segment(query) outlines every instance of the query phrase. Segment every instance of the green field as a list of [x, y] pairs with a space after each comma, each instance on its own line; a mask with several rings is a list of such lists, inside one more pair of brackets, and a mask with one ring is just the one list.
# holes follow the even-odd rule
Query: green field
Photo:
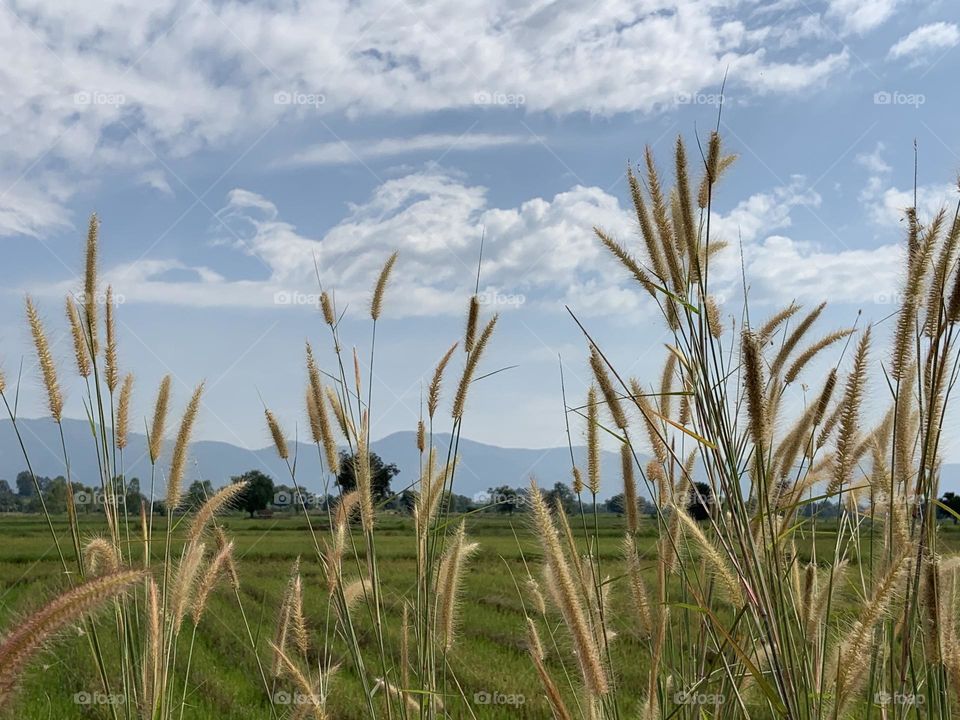
[[[481, 544], [467, 574], [458, 643], [448, 660], [477, 718], [542, 718], [550, 715], [525, 650], [521, 599], [513, 580], [526, 578], [525, 559], [536, 574], [540, 558], [538, 546], [524, 516], [479, 515], [469, 518], [468, 533]], [[274, 632], [275, 613], [292, 563], [300, 555], [314, 654], [321, 645], [326, 611], [326, 593], [305, 520], [284, 516], [267, 520], [230, 516], [221, 521], [236, 543], [241, 575], [243, 605], [265, 663], [269, 662], [265, 644]], [[186, 718], [270, 718], [269, 705], [234, 594], [220, 589], [202, 620], [194, 648]], [[35, 608], [66, 584], [45, 520], [39, 516], [8, 515], [0, 519], [0, 628], [10, 627], [24, 612]], [[111, 717], [106, 707], [76, 703], [75, 694], [100, 692], [87, 641], [73, 629], [43, 654], [28, 674], [14, 707], [0, 709], [0, 717], [28, 719]], [[413, 590], [415, 559], [410, 520], [406, 517], [385, 515], [379, 518], [378, 555], [388, 610], [398, 614], [401, 599]], [[620, 609], [626, 607], [624, 590], [617, 582], [611, 604], [619, 634], [612, 648], [623, 658], [616, 663], [628, 718], [635, 713], [645, 670], [624, 660], [643, 656]], [[329, 702], [334, 718], [364, 718], [359, 684], [352, 676], [344, 655], [342, 668], [333, 683]], [[615, 578], [621, 573], [618, 556], [624, 521], [615, 515], [600, 516], [600, 555], [605, 573]], [[816, 552], [822, 559], [832, 555], [834, 534], [828, 527], [817, 530]], [[569, 664], [568, 647], [549, 654], [548, 663], [559, 678], [564, 671], [560, 656]], [[960, 533], [951, 525], [941, 527], [946, 549], [960, 549]], [[394, 616], [386, 623], [389, 643], [398, 648], [400, 621]], [[655, 526], [648, 520], [643, 534], [651, 567]], [[481, 693], [521, 700], [518, 704], [483, 704]], [[798, 552], [809, 559], [814, 540], [808, 533]], [[97, 532], [97, 519], [81, 520], [90, 536]], [[375, 667], [372, 633], [364, 637]], [[687, 632], [697, 633], [697, 624], [692, 617]], [[57, 530], [66, 539], [66, 521]], [[855, 589], [846, 592], [852, 608]], [[109, 618], [102, 618], [100, 626], [107, 630]], [[109, 655], [112, 638], [104, 639]], [[457, 693], [451, 677], [449, 693]]]

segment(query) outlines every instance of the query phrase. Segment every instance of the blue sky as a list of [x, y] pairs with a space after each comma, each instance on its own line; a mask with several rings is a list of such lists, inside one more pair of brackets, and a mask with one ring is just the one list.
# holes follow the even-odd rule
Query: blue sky
[[[556, 354], [564, 355], [571, 394], [582, 394], [587, 376], [583, 341], [563, 307], [569, 303], [621, 367], [642, 378], [655, 378], [665, 337], [653, 309], [591, 239], [595, 223], [628, 240], [633, 232], [623, 169], [651, 143], [666, 170], [675, 136], [703, 137], [715, 123], [721, 83], [726, 72], [722, 129], [727, 147], [740, 158], [716, 195], [718, 236], [741, 243], [755, 313], [764, 314], [794, 299], [810, 304], [833, 297], [824, 328], [888, 316], [897, 288], [902, 209], [912, 200], [914, 140], [918, 143], [920, 214], [956, 200], [954, 180], [960, 165], [956, 79], [960, 61], [960, 9], [948, 0], [704, 1], [491, 2], [383, 0], [355, 3], [109, 1], [68, 8], [45, 0], [0, 5], [3, 155], [0, 159], [1, 361], [10, 376], [24, 359], [23, 414], [43, 413], [21, 308], [24, 291], [33, 293], [47, 316], [64, 372], [72, 369], [61, 309], [64, 294], [77, 288], [86, 218], [93, 209], [102, 216], [103, 276], [124, 300], [119, 312], [122, 364], [137, 373], [137, 411], [146, 414], [161, 375], [172, 372], [179, 404], [200, 378], [209, 384], [199, 436], [254, 447], [266, 444], [259, 395], [275, 408], [290, 430], [302, 421], [302, 341], [325, 345], [326, 335], [313, 305], [315, 257], [324, 283], [347, 308], [345, 338], [365, 351], [369, 343], [368, 296], [378, 268], [395, 248], [401, 253], [378, 336], [375, 437], [416, 425], [421, 387], [437, 359], [460, 331], [482, 232], [487, 233], [481, 288], [502, 317], [486, 369], [517, 364], [473, 395], [464, 433], [475, 439], [508, 446], [548, 446], [565, 443]], [[715, 292], [735, 296], [741, 258], [732, 252], [717, 267]], [[68, 399], [67, 414], [83, 416], [78, 386]]]

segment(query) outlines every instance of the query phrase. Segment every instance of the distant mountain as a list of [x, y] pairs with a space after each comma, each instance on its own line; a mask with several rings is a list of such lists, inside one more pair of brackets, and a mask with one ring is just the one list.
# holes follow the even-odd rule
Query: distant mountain
[[[461, 438], [457, 450], [460, 460], [454, 487], [456, 493], [471, 497], [499, 485], [526, 486], [532, 474], [543, 487], [550, 487], [557, 482], [570, 483], [570, 454], [567, 447], [536, 449], [500, 447]], [[198, 478], [210, 480], [215, 487], [228, 483], [231, 477], [256, 468], [269, 475], [278, 483], [291, 484], [287, 465], [278, 458], [273, 446], [252, 450], [223, 442], [199, 441], [192, 444], [186, 484]], [[39, 475], [55, 477], [64, 473], [60, 436], [51, 419], [19, 419], [18, 426], [35, 472]], [[391, 485], [396, 492], [417, 480], [420, 459], [413, 432], [396, 432], [372, 443], [372, 449], [388, 463], [394, 463], [401, 471]], [[99, 484], [99, 471], [89, 426], [85, 421], [66, 419], [63, 423], [65, 441], [69, 454], [73, 479], [91, 485]], [[27, 466], [10, 420], [2, 420], [0, 424], [0, 477], [12, 484], [17, 474]], [[324, 488], [317, 448], [311, 444], [299, 443], [291, 447], [291, 457], [295, 452], [297, 480], [305, 490], [319, 492]], [[139, 477], [144, 491], [149, 488], [150, 468], [144, 434], [131, 434], [123, 456], [127, 477]], [[619, 454], [603, 451], [604, 481], [600, 496], [603, 500], [621, 491]], [[945, 463], [942, 472], [941, 492], [951, 490], [960, 493], [960, 464]], [[446, 458], [450, 435], [437, 434], [435, 440], [441, 462]], [[166, 441], [160, 469], [166, 473], [173, 440]], [[585, 470], [585, 447], [575, 445], [574, 452], [578, 465]], [[643, 484], [639, 483], [638, 491], [645, 496]], [[158, 487], [163, 487], [162, 477], [158, 477]]]
[[[533, 474], [542, 486], [550, 487], [556, 482], [570, 483], [570, 453], [567, 447], [540, 449], [505, 448], [461, 438], [457, 450], [460, 460], [454, 487], [456, 493], [471, 497], [497, 485], [525, 486]], [[276, 483], [290, 484], [289, 471], [272, 446], [251, 450], [225, 442], [199, 441], [192, 444], [186, 484], [198, 478], [210, 480], [215, 487], [229, 482], [229, 478], [255, 468], [270, 475]], [[42, 476], [64, 475], [64, 468], [60, 437], [55, 423], [49, 419], [19, 419], [17, 424], [35, 472]], [[84, 420], [64, 419], [63, 426], [73, 479], [88, 485], [98, 484], [100, 476], [90, 428]], [[393, 490], [402, 489], [417, 480], [420, 460], [413, 432], [396, 432], [372, 443], [372, 449], [388, 463], [395, 463], [401, 472], [392, 483]], [[0, 477], [13, 484], [16, 475], [27, 467], [11, 421], [0, 421]], [[291, 456], [296, 455], [297, 481], [307, 490], [322, 491], [323, 485], [317, 448], [311, 444], [299, 443], [291, 447]], [[149, 487], [150, 468], [145, 435], [131, 433], [123, 456], [127, 478], [138, 477], [144, 490]], [[604, 451], [602, 462], [608, 469], [600, 497], [605, 498], [619, 492], [619, 455]], [[450, 440], [449, 434], [434, 435], [441, 462], [445, 459]], [[166, 473], [173, 440], [167, 440], [160, 466]], [[585, 469], [585, 447], [574, 447], [578, 464]], [[158, 477], [158, 488], [164, 482]]]

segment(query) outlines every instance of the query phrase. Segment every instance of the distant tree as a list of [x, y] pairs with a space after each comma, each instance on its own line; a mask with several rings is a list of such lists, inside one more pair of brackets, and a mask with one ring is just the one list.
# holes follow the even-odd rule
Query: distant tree
[[6, 480], [0, 480], [0, 512], [9, 512], [14, 511], [18, 508], [17, 501], [17, 497], [13, 492], [9, 484]]
[[574, 511], [576, 504], [576, 498], [569, 486], [561, 482], [557, 482], [550, 491], [546, 492], [546, 497], [549, 507], [553, 508], [559, 502], [565, 513], [569, 514]]
[[[377, 453], [369, 452], [369, 459], [372, 495], [375, 502], [380, 502], [391, 495], [390, 486], [391, 481], [401, 470], [394, 464], [385, 464]], [[344, 451], [340, 451], [340, 472], [337, 477], [337, 483], [344, 493], [350, 492], [356, 488], [356, 456]]]
[[489, 497], [487, 504], [491, 505], [498, 512], [512, 515], [522, 501], [523, 498], [517, 490], [507, 485], [487, 489]]
[[696, 521], [704, 521], [710, 518], [710, 509], [713, 503], [713, 491], [709, 484], [698, 481], [690, 491], [690, 496], [687, 509], [688, 514]]
[[622, 516], [626, 511], [626, 505], [624, 493], [620, 493], [611, 497], [606, 501], [605, 505], [607, 512], [615, 513]]
[[[953, 492], [946, 492], [940, 499], [940, 501], [943, 505], [952, 510], [957, 514], [960, 514], [960, 496]], [[956, 515], [940, 510], [942, 514], [950, 517], [955, 525], [958, 521]]]
[[36, 493], [36, 488], [33, 479], [33, 477], [29, 471], [21, 471], [17, 476], [15, 482], [17, 489], [17, 494], [21, 497], [33, 497]]
[[66, 511], [67, 505], [67, 483], [65, 478], [58, 476], [47, 484], [44, 494], [44, 498], [48, 512], [53, 513], [61, 513]]
[[196, 480], [190, 485], [182, 503], [186, 509], [195, 510], [202, 506], [215, 492], [214, 488], [209, 480]]
[[271, 478], [258, 470], [250, 470], [242, 475], [231, 477], [231, 483], [237, 483], [245, 480], [248, 484], [237, 501], [237, 506], [248, 512], [252, 519], [255, 513], [265, 509], [273, 502], [274, 494], [274, 484]]

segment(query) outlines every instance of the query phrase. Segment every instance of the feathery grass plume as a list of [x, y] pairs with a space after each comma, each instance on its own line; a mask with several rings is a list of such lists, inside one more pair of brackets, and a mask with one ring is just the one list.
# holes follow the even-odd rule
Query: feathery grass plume
[[352, 423], [339, 397], [332, 387], [328, 386], [324, 386], [324, 391], [339, 426], [346, 439], [357, 436]]
[[698, 191], [698, 206], [705, 210], [708, 206], [712, 188], [736, 159], [736, 155], [722, 155], [720, 134], [715, 131], [711, 131], [708, 147], [706, 166]]
[[106, 337], [105, 360], [105, 378], [108, 389], [113, 393], [119, 381], [119, 373], [117, 351], [115, 319], [115, 310], [112, 286], [108, 286], [106, 297]]
[[72, 297], [67, 295], [65, 303], [67, 317], [70, 325], [77, 368], [80, 375], [85, 378], [91, 374], [92, 369], [85, 335], [76, 305]]
[[86, 246], [85, 261], [84, 292], [84, 305], [86, 325], [91, 341], [90, 345], [92, 354], [95, 357], [99, 350], [98, 335], [97, 280], [97, 259], [99, 239], [99, 219], [96, 214], [92, 214], [89, 220]]
[[217, 553], [210, 562], [199, 582], [193, 603], [192, 614], [193, 625], [198, 625], [205, 610], [208, 599], [220, 579], [229, 568], [233, 557], [234, 544], [230, 542], [219, 548]]
[[571, 634], [581, 675], [589, 692], [596, 696], [606, 695], [609, 688], [607, 678], [593, 634], [588, 625], [581, 601], [576, 591], [570, 568], [559, 542], [557, 531], [550, 513], [535, 481], [531, 479], [530, 499], [534, 524], [543, 547], [551, 578], [552, 593], [556, 598], [562, 615]]
[[450, 544], [445, 551], [440, 564], [437, 583], [438, 591], [439, 621], [441, 628], [440, 643], [445, 651], [449, 651], [455, 642], [457, 619], [457, 607], [462, 584], [465, 564], [470, 557], [478, 548], [479, 544], [466, 542], [465, 521], [461, 520]]
[[445, 369], [451, 358], [459, 342], [454, 342], [440, 360], [435, 369], [428, 391], [428, 397], [427, 401], [428, 415], [432, 420], [439, 404], [442, 380]]
[[[682, 238], [675, 238], [675, 232], [683, 233], [683, 227], [672, 228], [668, 212], [668, 207], [655, 163], [651, 146], [645, 146], [645, 159], [647, 170], [647, 186], [652, 206], [651, 210], [653, 221], [659, 235], [662, 252], [670, 272], [670, 277], [674, 290], [681, 290], [683, 282], [681, 264], [676, 248], [683, 243]], [[670, 318], [668, 313], [667, 319], [669, 324]]]
[[343, 599], [343, 606], [338, 605], [337, 608], [339, 618], [342, 623], [348, 623], [350, 619], [343, 614], [354, 608], [358, 602], [365, 599], [372, 594], [372, 585], [369, 579], [365, 578], [361, 578], [344, 585], [341, 580]]
[[656, 423], [657, 416], [647, 395], [634, 377], [629, 380], [632, 398], [640, 411], [644, 422], [644, 426], [656, 461], [662, 464], [667, 462], [669, 456], [667, 447]]
[[171, 384], [171, 375], [166, 375], [161, 382], [155, 403], [151, 429], [148, 443], [148, 447], [151, 464], [156, 464], [161, 452], [168, 408]]
[[599, 435], [599, 412], [596, 386], [591, 384], [588, 390], [587, 399], [587, 484], [593, 496], [599, 492], [600, 486], [601, 457]]
[[44, 386], [46, 390], [49, 410], [54, 420], [59, 423], [61, 421], [64, 402], [58, 380], [56, 365], [52, 355], [46, 334], [38, 312], [31, 298], [27, 296], [25, 300], [27, 317], [31, 332]]
[[584, 486], [582, 475], [580, 469], [575, 464], [572, 468], [572, 487], [575, 494], [579, 495], [582, 493]]
[[327, 412], [324, 396], [324, 387], [320, 377], [320, 373], [313, 354], [309, 341], [306, 345], [306, 362], [310, 387], [308, 395], [308, 409], [314, 440], [322, 445], [329, 472], [335, 475], [340, 473], [339, 453]]
[[540, 654], [542, 647], [535, 624], [528, 617], [528, 650], [533, 663], [551, 709], [554, 720], [572, 720], [572, 716], [567, 708], [563, 697], [549, 673]]
[[928, 289], [924, 327], [926, 333], [930, 338], [935, 336], [943, 318], [944, 301], [947, 289], [948, 275], [955, 264], [957, 247], [960, 242], [960, 216], [955, 216], [950, 229], [940, 249]]
[[864, 677], [872, 658], [875, 641], [874, 632], [877, 624], [885, 615], [892, 601], [909, 553], [909, 546], [904, 546], [892, 559], [888, 567], [875, 583], [871, 595], [851, 628], [844, 633], [844, 638], [832, 658], [832, 665], [826, 677], [835, 679], [835, 692], [838, 716], [843, 716], [846, 709], [863, 686]]
[[793, 382], [805, 366], [820, 352], [834, 343], [851, 335], [855, 331], [852, 329], [844, 329], [846, 330], [835, 331], [830, 333], [812, 345], [799, 355], [789, 367], [784, 377], [784, 382], [788, 384]]
[[278, 455], [281, 459], [286, 460], [289, 458], [289, 449], [283, 432], [275, 415], [268, 409], [264, 409], [265, 417], [270, 435]]
[[[683, 246], [687, 250], [690, 269], [695, 268], [698, 258], [697, 239], [697, 228], [694, 217], [692, 200], [688, 175], [686, 152], [682, 137], [678, 135], [676, 142], [675, 151], [676, 190], [679, 200], [680, 211], [681, 209]], [[679, 234], [680, 228], [675, 228], [675, 232]]]
[[660, 410], [660, 414], [666, 418], [670, 418], [672, 414], [672, 392], [673, 382], [678, 360], [676, 354], [668, 351], [666, 360], [664, 364], [661, 376], [659, 403]]
[[203, 562], [206, 547], [204, 543], [190, 542], [186, 547], [178, 563], [174, 578], [170, 597], [171, 617], [171, 627], [174, 635], [179, 633], [182, 622], [192, 602], [201, 566]]
[[116, 548], [113, 544], [101, 537], [95, 537], [85, 545], [82, 552], [86, 569], [91, 575], [95, 575], [115, 572], [120, 568], [120, 563]]
[[695, 541], [708, 565], [719, 582], [722, 594], [727, 601], [736, 608], [743, 605], [744, 599], [742, 583], [730, 562], [711, 540], [707, 538], [704, 532], [699, 526], [688, 514], [686, 510], [675, 504], [673, 510], [684, 530], [692, 536]]
[[623, 443], [620, 448], [621, 460], [621, 469], [624, 491], [624, 501], [626, 512], [627, 528], [630, 533], [636, 533], [638, 528], [638, 509], [635, 478], [634, 473], [634, 461], [631, 448], [627, 443]]
[[316, 405], [313, 394], [308, 386], [305, 391], [305, 406], [307, 413], [307, 417], [313, 442], [318, 445], [322, 445], [322, 433]]
[[624, 535], [623, 546], [623, 553], [626, 564], [626, 572], [630, 594], [641, 632], [645, 635], [651, 634], [653, 627], [653, 608], [647, 588], [642, 576], [638, 553], [635, 541], [631, 532]]
[[856, 459], [855, 447], [858, 440], [859, 416], [866, 382], [867, 364], [871, 333], [871, 329], [868, 325], [858, 345], [853, 366], [847, 380], [841, 404], [842, 409], [839, 421], [838, 436], [836, 444], [834, 472], [827, 489], [827, 495], [833, 494], [842, 487], [848, 486], [851, 480]]
[[787, 307], [771, 316], [761, 327], [757, 332], [758, 339], [761, 345], [766, 345], [780, 326], [800, 310], [801, 306], [792, 301]]
[[[405, 692], [403, 688], [399, 688], [383, 678], [375, 678], [375, 688], [383, 690], [386, 695], [404, 702], [406, 706], [406, 712], [411, 715], [415, 716], [420, 714], [421, 710], [420, 703], [415, 699], [411, 693]], [[427, 695], [428, 701], [438, 699], [434, 696]]]
[[458, 421], [463, 415], [468, 390], [473, 378], [476, 368], [497, 323], [498, 317], [496, 313], [486, 324], [479, 337], [472, 352], [468, 356], [458, 387], [453, 406], [452, 417]]
[[918, 238], [919, 227], [914, 207], [907, 210], [908, 226], [908, 248], [907, 269], [903, 289], [903, 301], [897, 317], [890, 368], [891, 375], [894, 380], [901, 380], [913, 361], [917, 315], [922, 296], [924, 279], [929, 268], [929, 263], [935, 237], [931, 230], [938, 231], [943, 219], [943, 212], [939, 213], [931, 227]]
[[801, 448], [810, 443], [812, 430], [819, 425], [825, 414], [836, 385], [837, 373], [835, 369], [831, 369], [817, 399], [808, 407], [785, 437], [777, 449], [774, 460], [781, 473], [781, 478], [785, 478], [791, 471], [793, 467]]
[[153, 712], [156, 706], [156, 698], [154, 690], [159, 680], [162, 648], [162, 615], [160, 606], [159, 591], [156, 581], [152, 578], [148, 578], [146, 596], [146, 611], [147, 623], [146, 644], [144, 650], [142, 672], [142, 706]]
[[127, 373], [122, 383], [117, 406], [115, 440], [115, 444], [118, 449], [122, 449], [127, 446], [130, 420], [130, 402], [132, 393], [134, 377], [131, 373]]
[[402, 610], [401, 629], [400, 663], [401, 673], [401, 684], [403, 688], [410, 688], [410, 672], [411, 668], [410, 653], [410, 607], [408, 602], [404, 601]]
[[416, 445], [418, 452], [423, 453], [426, 448], [426, 428], [423, 420], [419, 419], [417, 424], [416, 439]]
[[923, 576], [921, 580], [920, 605], [924, 609], [923, 617], [926, 635], [924, 645], [926, 653], [927, 663], [934, 664], [941, 662], [945, 651], [949, 652], [948, 645], [948, 639], [944, 632], [942, 581], [939, 566], [939, 559], [932, 555], [927, 555], [922, 561]]
[[[322, 704], [320, 695], [304, 673], [285, 651], [285, 647], [281, 647], [274, 643], [269, 643], [275, 658], [275, 677], [285, 676], [292, 680], [297, 689], [297, 701], [309, 710], [314, 720], [326, 720], [328, 716]], [[297, 715], [298, 719], [305, 715]]]
[[166, 501], [169, 512], [179, 505], [182, 494], [182, 483], [193, 429], [199, 410], [201, 398], [204, 388], [204, 384], [202, 381], [195, 389], [182, 417], [175, 444], [170, 469], [168, 476]]
[[642, 268], [624, 247], [598, 227], [594, 227], [594, 232], [601, 241], [607, 248], [621, 263], [650, 295], [656, 297], [657, 291], [647, 272]]
[[806, 315], [786, 337], [770, 366], [770, 373], [772, 377], [778, 375], [789, 357], [800, 341], [806, 334], [819, 317], [826, 306], [826, 302], [823, 302]]
[[474, 295], [470, 297], [464, 339], [464, 351], [469, 354], [472, 351], [476, 337], [479, 315], [480, 305], [478, 296]]
[[398, 256], [398, 251], [396, 251], [388, 258], [381, 271], [375, 286], [371, 302], [370, 311], [371, 318], [375, 321], [379, 319], [382, 311], [384, 295], [393, 269]]
[[[638, 178], [634, 173], [632, 168], [628, 163], [627, 174], [628, 182], [635, 211], [637, 216], [638, 226], [655, 274], [662, 285], [667, 286], [670, 278], [663, 255], [662, 248], [652, 226]], [[603, 237], [595, 227], [595, 231], [604, 243], [607, 244]], [[619, 255], [615, 250], [614, 255]]]
[[320, 300], [321, 310], [325, 323], [332, 327], [336, 325], [336, 317], [332, 301], [329, 295], [326, 291], [321, 292]]
[[0, 700], [5, 704], [18, 683], [28, 664], [53, 636], [68, 626], [127, 590], [146, 576], [145, 570], [123, 570], [84, 582], [63, 593], [32, 614], [17, 623], [16, 627], [0, 641]]
[[719, 307], [714, 296], [708, 294], [705, 298], [705, 306], [708, 329], [712, 337], [719, 339], [723, 332], [723, 325]]
[[207, 526], [214, 517], [223, 510], [229, 509], [231, 505], [247, 488], [249, 482], [241, 481], [232, 483], [221, 488], [204, 502], [193, 518], [187, 536], [188, 542], [198, 540], [203, 534]]
[[766, 443], [768, 423], [768, 411], [764, 389], [764, 380], [763, 365], [758, 337], [748, 331], [744, 331], [742, 335], [742, 355], [744, 382], [746, 393], [748, 415], [752, 439], [755, 446], [761, 447]]
[[540, 584], [532, 575], [528, 575], [525, 583], [530, 600], [538, 612], [541, 616], [546, 614], [546, 603], [541, 588]]
[[274, 649], [273, 662], [271, 668], [271, 673], [275, 678], [280, 675], [282, 661], [277, 651], [282, 652], [287, 649], [292, 628], [293, 618], [293, 597], [295, 590], [295, 578], [299, 576], [300, 560], [298, 555], [293, 564], [280, 601], [277, 624], [272, 645]]
[[618, 394], [613, 386], [603, 359], [595, 345], [591, 345], [590, 364], [608, 409], [616, 427], [622, 429], [627, 428], [627, 419]]
[[292, 591], [290, 599], [290, 613], [293, 644], [301, 655], [306, 655], [308, 647], [308, 636], [303, 608], [303, 594], [302, 579], [299, 572], [292, 578]]

